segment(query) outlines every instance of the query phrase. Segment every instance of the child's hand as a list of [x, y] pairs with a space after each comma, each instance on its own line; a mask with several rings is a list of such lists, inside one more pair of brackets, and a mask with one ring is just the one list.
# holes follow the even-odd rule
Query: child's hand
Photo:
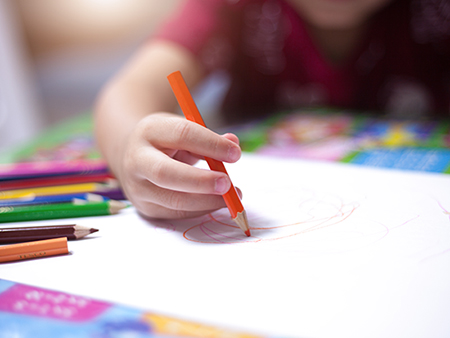
[[148, 217], [157, 218], [181, 218], [198, 216], [226, 206], [222, 197], [230, 188], [230, 179], [226, 174], [191, 166], [205, 156], [224, 162], [235, 162], [241, 157], [241, 151], [238, 145], [238, 138], [232, 134], [221, 136], [204, 127], [173, 114], [165, 113], [155, 113], [141, 120], [129, 138], [122, 154], [118, 154], [121, 159], [117, 174], [126, 195], [141, 214]]

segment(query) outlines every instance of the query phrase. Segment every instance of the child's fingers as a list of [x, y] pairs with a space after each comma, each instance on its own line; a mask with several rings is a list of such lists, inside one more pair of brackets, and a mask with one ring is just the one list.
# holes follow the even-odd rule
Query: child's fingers
[[155, 114], [143, 120], [138, 126], [134, 137], [130, 139], [129, 150], [122, 164], [122, 182], [125, 193], [140, 212], [148, 217], [159, 218], [177, 218], [192, 217], [208, 213], [226, 206], [222, 197], [229, 189], [231, 185], [230, 178], [224, 173], [193, 167], [198, 157], [209, 157], [226, 162], [235, 162], [241, 155], [237, 137], [232, 134], [219, 135], [205, 128], [187, 120], [165, 114]]
[[221, 135], [225, 138], [237, 144], [238, 146], [239, 144], [239, 139], [235, 134], [229, 133], [225, 133], [227, 134]]
[[206, 214], [211, 213], [219, 209], [220, 208], [209, 210], [188, 211], [182, 210], [176, 210], [170, 209], [154, 204], [150, 203], [144, 207], [139, 209], [139, 213], [143, 216], [148, 218], [163, 219], [180, 219], [191, 218], [201, 216]]
[[137, 183], [132, 195], [133, 197], [132, 201], [136, 208], [149, 217], [160, 218], [169, 218], [192, 217], [195, 215], [201, 215], [227, 206], [221, 196], [217, 195], [197, 194], [193, 194], [165, 189], [157, 186], [147, 181]]
[[231, 181], [227, 175], [223, 173], [194, 167], [185, 163], [174, 160], [166, 155], [154, 149], [147, 149], [145, 158], [140, 166], [141, 174], [140, 176], [157, 186], [166, 189], [199, 194], [217, 194], [222, 195], [228, 191], [231, 185]]
[[199, 195], [167, 190], [163, 191], [158, 191], [157, 189], [152, 191], [152, 193], [158, 193], [158, 199], [154, 201], [141, 201], [139, 209], [146, 214], [156, 218], [175, 218], [192, 217], [205, 214], [227, 206], [221, 196], [213, 195]]
[[241, 157], [241, 150], [235, 140], [230, 140], [226, 137], [223, 137], [204, 127], [190, 121], [178, 118], [168, 118], [160, 128], [153, 128], [144, 135], [147, 141], [155, 147], [162, 150], [169, 149], [184, 150], [193, 153], [213, 158], [220, 161], [231, 162], [235, 162]]
[[204, 159], [204, 157], [185, 151], [177, 151], [173, 157], [175, 160], [191, 165], [193, 165], [199, 161], [197, 160]]

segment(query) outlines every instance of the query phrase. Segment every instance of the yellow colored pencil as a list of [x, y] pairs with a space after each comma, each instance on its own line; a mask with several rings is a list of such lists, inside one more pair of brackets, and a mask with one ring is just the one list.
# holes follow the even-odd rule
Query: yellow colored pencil
[[66, 194], [96, 192], [107, 191], [110, 189], [117, 188], [116, 184], [87, 183], [86, 183], [81, 184], [62, 185], [56, 186], [40, 187], [29, 189], [20, 189], [0, 191], [0, 200], [30, 197]]

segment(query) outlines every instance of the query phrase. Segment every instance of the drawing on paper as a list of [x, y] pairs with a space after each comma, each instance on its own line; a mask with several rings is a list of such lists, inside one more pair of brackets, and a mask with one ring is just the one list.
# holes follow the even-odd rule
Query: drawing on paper
[[438, 202], [440, 208], [443, 210], [444, 214], [449, 215], [449, 221], [450, 219], [450, 211], [448, 211], [448, 210], [444, 208], [440, 202]]
[[[231, 245], [242, 244], [251, 245], [253, 249], [290, 253], [303, 256], [327, 255], [362, 250], [369, 250], [374, 254], [384, 255], [387, 247], [398, 256], [418, 262], [450, 252], [450, 246], [440, 239], [450, 237], [450, 227], [444, 226], [450, 219], [449, 208], [431, 196], [425, 195], [415, 189], [410, 190], [392, 191], [387, 195], [381, 186], [379, 191], [375, 184], [373, 193], [367, 194], [344, 184], [328, 188], [327, 184], [317, 187], [309, 187], [294, 182], [289, 185], [284, 182], [280, 187], [261, 186], [248, 192], [244, 203], [249, 221], [251, 237], [246, 237], [242, 231], [232, 220], [228, 210], [224, 209], [201, 217], [179, 221], [171, 221], [171, 229], [181, 234], [185, 240], [194, 243], [213, 245]], [[419, 208], [411, 208], [411, 205], [419, 205]]]
[[252, 237], [245, 237], [239, 228], [231, 219], [227, 209], [202, 217], [199, 223], [193, 225], [184, 231], [183, 236], [190, 241], [205, 243], [236, 243], [270, 241], [275, 241], [303, 235], [338, 225], [352, 215], [359, 205], [357, 202], [346, 202], [340, 197], [329, 194], [322, 194], [303, 189], [290, 199], [290, 202], [276, 196], [273, 190], [267, 195], [271, 197], [270, 206], [266, 205], [254, 206], [247, 211]]

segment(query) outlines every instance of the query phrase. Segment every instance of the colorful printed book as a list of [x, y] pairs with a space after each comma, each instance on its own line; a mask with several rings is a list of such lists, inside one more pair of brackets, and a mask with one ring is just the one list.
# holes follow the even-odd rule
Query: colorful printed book
[[39, 337], [92, 338], [127, 337], [139, 338], [152, 337], [204, 337], [213, 338], [217, 337], [240, 338], [262, 338], [262, 336], [236, 332], [227, 329], [205, 325], [156, 314], [120, 305], [50, 290], [12, 282], [0, 279], [0, 337], [10, 337], [33, 338]]
[[92, 160], [97, 162], [101, 157], [99, 151], [96, 147], [93, 132], [93, 118], [92, 113], [84, 113], [67, 120], [48, 129], [31, 142], [19, 145], [0, 154], [0, 163], [7, 164], [19, 162], [36, 162], [59, 161], [78, 161], [83, 160], [88, 161]]
[[93, 173], [104, 173], [108, 171], [107, 165], [103, 160], [95, 144], [93, 132], [93, 121], [92, 114], [87, 113], [73, 118], [50, 129], [31, 142], [18, 146], [0, 154], [0, 179], [4, 180], [41, 177], [56, 175], [67, 175]]
[[302, 110], [279, 114], [267, 119], [236, 128], [235, 133], [240, 137], [242, 150], [273, 156], [333, 161], [378, 167], [444, 173], [450, 173], [450, 121], [429, 121], [397, 120], [378, 118], [367, 115], [329, 109], [315, 109], [313, 110]]
[[[371, 116], [367, 114], [324, 108], [318, 108], [279, 113], [269, 118], [231, 129], [239, 136], [244, 151], [276, 156], [333, 161], [378, 167], [444, 173], [450, 173], [450, 121], [434, 121], [394, 120]], [[12, 163], [18, 163], [18, 170], [23, 168], [40, 170], [45, 163], [66, 163], [67, 168], [59, 168], [70, 171], [76, 167], [82, 167], [84, 172], [99, 172], [106, 171], [107, 167], [95, 145], [93, 134], [93, 123], [92, 114], [86, 113], [55, 127], [30, 144], [14, 149], [0, 155], [0, 175], [16, 171]]]

